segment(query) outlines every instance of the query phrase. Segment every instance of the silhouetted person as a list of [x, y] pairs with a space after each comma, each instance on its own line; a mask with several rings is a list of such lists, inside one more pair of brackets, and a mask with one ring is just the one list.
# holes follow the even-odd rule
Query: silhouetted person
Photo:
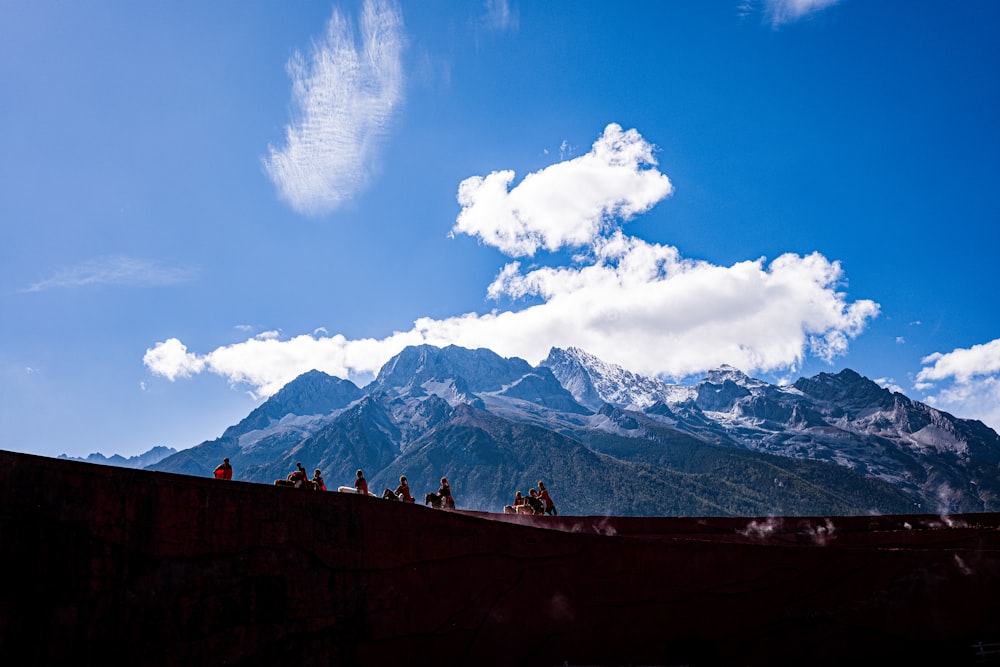
[[314, 476], [311, 480], [316, 490], [326, 491], [325, 483], [321, 475], [321, 470], [317, 468], [314, 472]]
[[538, 496], [536, 490], [533, 488], [529, 490], [529, 495], [525, 500], [526, 503], [531, 509], [532, 514], [539, 515], [544, 513], [544, 505], [542, 501]]

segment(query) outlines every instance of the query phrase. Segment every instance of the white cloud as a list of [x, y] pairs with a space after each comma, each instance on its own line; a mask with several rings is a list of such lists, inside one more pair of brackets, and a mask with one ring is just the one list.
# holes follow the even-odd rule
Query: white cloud
[[509, 0], [485, 0], [484, 4], [485, 12], [484, 22], [486, 26], [492, 29], [500, 31], [517, 31], [519, 27], [519, 13], [517, 9], [511, 7]]
[[995, 429], [1000, 427], [1000, 338], [984, 344], [975, 345], [970, 348], [959, 348], [947, 353], [936, 353], [925, 357], [922, 361], [924, 368], [918, 373], [915, 385], [918, 390], [935, 393], [927, 395], [924, 401], [935, 407], [952, 413], [959, 417], [979, 419]]
[[838, 3], [840, 0], [764, 0], [764, 14], [772, 26], [776, 27], [780, 25], [797, 21]]
[[553, 251], [565, 246], [582, 247], [619, 220], [627, 220], [648, 210], [671, 193], [673, 188], [668, 178], [657, 170], [652, 146], [643, 139], [636, 130], [623, 131], [619, 125], [610, 123], [588, 154], [558, 163], [528, 175], [513, 189], [514, 172], [509, 170], [493, 172], [485, 178], [478, 176], [467, 178], [459, 185], [458, 200], [462, 208], [452, 231], [471, 235], [511, 256], [531, 256], [541, 247]]
[[163, 286], [185, 282], [193, 279], [198, 272], [190, 267], [171, 266], [157, 261], [121, 256], [108, 256], [93, 259], [59, 271], [51, 277], [32, 284], [22, 291], [29, 292], [38, 292], [55, 288], [76, 288], [97, 285], [141, 286]]
[[361, 45], [356, 43], [352, 24], [335, 10], [322, 39], [314, 43], [308, 59], [299, 52], [294, 53], [287, 66], [292, 82], [292, 99], [296, 117], [286, 129], [286, 144], [281, 149], [270, 146], [270, 156], [264, 160], [265, 169], [277, 187], [281, 197], [300, 213], [314, 215], [329, 213], [363, 190], [378, 167], [377, 161], [394, 113], [401, 103], [404, 89], [401, 56], [405, 41], [402, 16], [398, 7], [388, 0], [366, 0], [360, 21]]
[[890, 391], [904, 394], [906, 393], [901, 386], [897, 384], [893, 378], [879, 378], [872, 381]]
[[187, 351], [187, 347], [177, 338], [171, 338], [147, 350], [143, 358], [144, 364], [155, 374], [162, 375], [172, 381], [179, 377], [189, 377], [200, 372], [205, 369], [205, 360]]
[[588, 262], [577, 266], [539, 269], [522, 274], [517, 262], [505, 266], [487, 292], [492, 296], [539, 296], [544, 302], [508, 317], [517, 323], [502, 335], [521, 338], [516, 354], [531, 360], [544, 356], [549, 345], [576, 346], [638, 372], [679, 377], [728, 363], [749, 371], [772, 371], [799, 365], [807, 352], [828, 361], [846, 352], [849, 339], [855, 337], [878, 312], [878, 305], [865, 299], [848, 305], [843, 293], [837, 291], [843, 273], [839, 265], [816, 253], [803, 257], [787, 253], [765, 266], [763, 259], [741, 262], [727, 268], [682, 258], [676, 248], [646, 242], [620, 233], [597, 241]]
[[285, 339], [274, 331], [200, 355], [192, 355], [174, 338], [148, 349], [145, 362], [152, 372], [172, 379], [203, 370], [225, 376], [234, 384], [249, 384], [262, 395], [270, 395], [299, 374], [314, 368], [341, 377], [370, 375], [407, 345], [423, 344], [489, 348], [504, 356], [518, 356], [534, 364], [544, 358], [551, 347], [580, 347], [610, 362], [644, 374], [681, 377], [729, 363], [749, 372], [795, 370], [808, 354], [829, 361], [846, 352], [849, 344], [879, 312], [879, 305], [869, 300], [848, 301], [843, 291], [843, 273], [839, 264], [816, 253], [805, 256], [785, 254], [768, 263], [762, 258], [724, 266], [682, 258], [678, 249], [625, 235], [618, 223], [648, 209], [672, 191], [667, 177], [652, 167], [652, 147], [636, 133], [610, 124], [589, 154], [532, 173], [508, 193], [509, 177], [502, 177], [494, 189], [486, 179], [466, 179], [459, 188], [464, 207], [454, 230], [472, 234], [514, 256], [571, 246], [579, 250], [569, 265], [525, 270], [518, 261], [505, 265], [487, 288], [488, 297], [530, 298], [533, 304], [517, 310], [469, 313], [443, 319], [419, 318], [409, 330], [378, 339], [351, 340], [321, 331]]
[[918, 375], [918, 381], [929, 382], [951, 378], [960, 383], [967, 383], [977, 376], [991, 376], [1000, 373], [1000, 338], [985, 344], [975, 345], [967, 349], [956, 349], [947, 354], [935, 353], [921, 360], [925, 367]]

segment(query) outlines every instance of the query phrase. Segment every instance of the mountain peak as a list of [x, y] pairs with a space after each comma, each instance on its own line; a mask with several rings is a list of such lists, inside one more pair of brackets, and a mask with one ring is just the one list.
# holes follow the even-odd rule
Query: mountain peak
[[688, 397], [691, 390], [670, 385], [656, 379], [643, 376], [614, 364], [608, 363], [581, 349], [572, 347], [568, 349], [552, 348], [547, 358], [538, 365], [548, 367], [559, 381], [581, 405], [597, 410], [606, 402], [619, 407], [648, 407], [659, 401], [678, 400]]
[[793, 387], [812, 397], [825, 401], [845, 404], [845, 408], [855, 404], [877, 405], [881, 407], [891, 407], [894, 400], [891, 392], [873, 381], [851, 369], [846, 368], [837, 374], [827, 373], [820, 373], [810, 378], [801, 378], [794, 383]]
[[740, 386], [745, 387], [759, 386], [764, 384], [762, 381], [753, 379], [738, 368], [727, 364], [724, 364], [717, 368], [707, 372], [705, 378], [701, 381], [713, 384], [722, 384], [728, 380]]
[[231, 427], [223, 434], [223, 438], [234, 437], [265, 427], [288, 414], [303, 415], [327, 414], [335, 410], [345, 407], [362, 395], [362, 391], [352, 382], [313, 369], [298, 376], [259, 406], [237, 425]]
[[380, 389], [395, 394], [409, 393], [420, 388], [426, 393], [428, 383], [461, 386], [474, 393], [498, 390], [531, 371], [531, 366], [524, 360], [516, 357], [505, 358], [486, 348], [468, 349], [452, 345], [442, 348], [426, 345], [407, 347], [383, 365], [369, 389]]

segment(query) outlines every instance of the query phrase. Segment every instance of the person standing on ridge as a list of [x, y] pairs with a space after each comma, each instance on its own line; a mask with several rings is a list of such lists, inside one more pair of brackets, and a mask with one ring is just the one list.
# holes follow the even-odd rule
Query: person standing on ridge
[[543, 481], [539, 479], [538, 486], [539, 489], [538, 494], [544, 505], [544, 512], [554, 516], [558, 514], [555, 505], [546, 489]]
[[213, 474], [216, 479], [231, 480], [232, 478], [232, 469], [229, 458], [224, 458], [224, 462], [215, 469]]

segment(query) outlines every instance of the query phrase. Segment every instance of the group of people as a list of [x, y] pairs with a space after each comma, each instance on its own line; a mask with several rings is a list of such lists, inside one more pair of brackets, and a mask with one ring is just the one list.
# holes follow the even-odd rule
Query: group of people
[[[425, 504], [438, 508], [455, 509], [455, 504], [449, 481], [443, 476], [437, 493], [428, 493], [425, 497]], [[412, 496], [406, 475], [402, 475], [399, 479], [399, 484], [395, 490], [386, 487], [381, 497], [385, 499], [410, 503], [414, 503], [416, 499]], [[364, 495], [369, 495], [368, 485], [361, 469], [358, 469], [354, 486], [355, 492]]]
[[554, 516], [558, 514], [554, 503], [542, 480], [538, 481], [538, 489], [533, 488], [529, 489], [528, 495], [524, 496], [520, 490], [516, 491], [513, 503], [504, 507], [504, 513], [511, 514], [526, 514], [537, 515], [548, 514]]
[[[520, 490], [516, 492], [513, 504], [505, 506], [504, 512], [513, 514], [558, 515], [557, 510], [542, 480], [538, 480], [538, 489], [530, 488], [528, 496], [524, 496]], [[313, 477], [310, 479], [302, 463], [297, 461], [296, 468], [283, 479], [274, 480], [274, 485], [327, 491], [320, 469], [315, 469]], [[426, 493], [425, 504], [437, 508], [455, 509], [455, 500], [448, 479], [443, 476], [440, 481], [441, 485], [436, 493]], [[382, 498], [410, 503], [415, 503], [406, 476], [401, 475], [396, 489], [385, 488]], [[216, 467], [213, 474], [216, 479], [231, 480], [233, 473], [229, 458], [225, 458], [222, 464]], [[357, 469], [353, 492], [363, 495], [369, 495], [368, 484], [361, 469]], [[350, 490], [350, 487], [340, 487], [340, 490]]]
[[326, 491], [325, 481], [323, 480], [320, 469], [315, 469], [313, 477], [310, 479], [307, 472], [301, 462], [296, 462], [296, 469], [287, 475], [285, 479], [274, 480], [275, 486], [287, 486], [312, 490]]

